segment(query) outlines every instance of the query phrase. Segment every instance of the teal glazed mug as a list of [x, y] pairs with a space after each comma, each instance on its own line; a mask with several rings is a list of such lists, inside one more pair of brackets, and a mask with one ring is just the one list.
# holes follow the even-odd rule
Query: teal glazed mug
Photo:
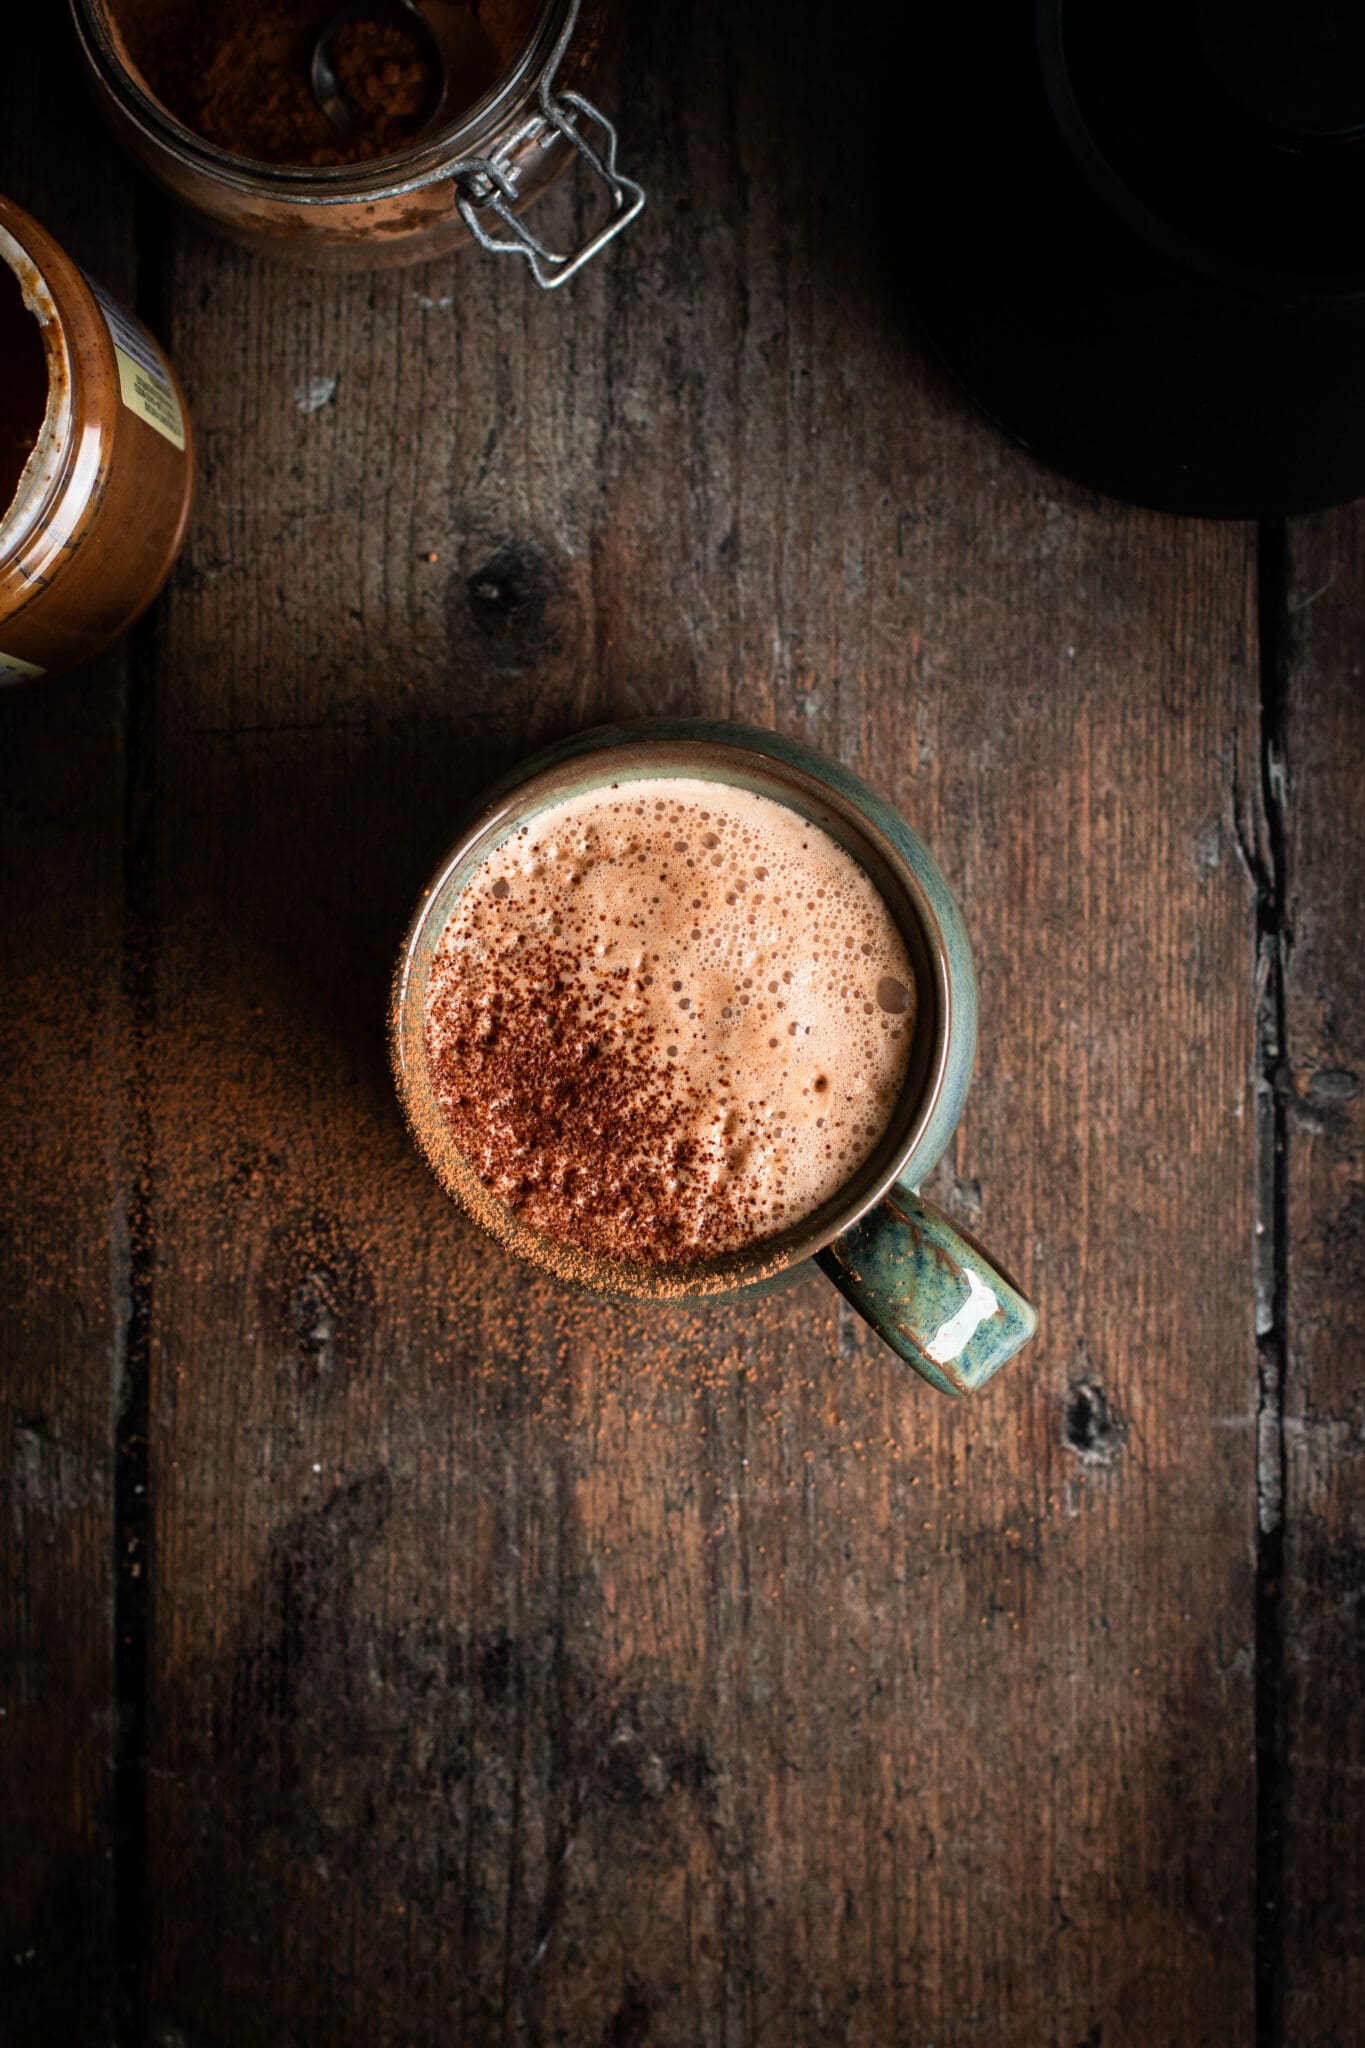
[[[889, 804], [840, 765], [777, 733], [714, 721], [654, 720], [595, 729], [557, 742], [497, 784], [459, 835], [425, 889], [402, 944], [390, 1002], [390, 1050], [399, 1100], [414, 1139], [446, 1191], [515, 1254], [609, 1295], [678, 1300], [764, 1289], [812, 1257], [898, 1356], [942, 1393], [958, 1398], [978, 1389], [1031, 1338], [1037, 1323], [1033, 1307], [976, 1243], [918, 1194], [918, 1188], [942, 1156], [961, 1117], [974, 1062], [977, 1030], [976, 987], [969, 946], [959, 913], [929, 849]], [[591, 1260], [533, 1229], [485, 1186], [461, 1155], [439, 1107], [426, 1053], [426, 1012], [433, 958], [464, 887], [495, 850], [541, 812], [588, 791], [663, 777], [696, 779], [774, 799], [825, 831], [870, 877], [898, 926], [917, 977], [918, 1003], [906, 1080], [880, 1139], [834, 1199], [788, 1228], [735, 1252], [684, 1266], [601, 1258]]]

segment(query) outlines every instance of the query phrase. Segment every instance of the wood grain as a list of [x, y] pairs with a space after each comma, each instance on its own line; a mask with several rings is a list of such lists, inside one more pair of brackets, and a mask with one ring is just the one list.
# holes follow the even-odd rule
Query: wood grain
[[[1044, 472], [973, 416], [913, 343], [913, 204], [878, 192], [865, 144], [889, 119], [860, 14], [836, 40], [814, 7], [635, 9], [608, 100], [651, 204], [639, 226], [557, 300], [475, 255], [374, 278], [317, 278], [244, 257], [159, 212], [92, 129], [52, 115], [61, 23], [39, 8], [0, 87], [0, 183], [166, 334], [195, 411], [204, 482], [191, 546], [152, 622], [95, 673], [0, 699], [1, 943], [0, 1434], [9, 1485], [0, 1622], [0, 2040], [192, 2047], [873, 2046], [1336, 2048], [1360, 2001], [1361, 1205], [1361, 513], [1327, 514], [1260, 542], [1246, 528], [1188, 525], [1104, 503]], [[398, 1127], [380, 1037], [388, 963], [413, 897], [463, 802], [541, 739], [605, 718], [664, 711], [733, 714], [801, 735], [886, 788], [938, 851], [976, 941], [984, 1023], [976, 1090], [932, 1193], [1019, 1273], [1043, 1311], [1039, 1342], [977, 1405], [953, 1409], [907, 1380], [817, 1276], [759, 1303], [657, 1312], [589, 1301], [513, 1267], [448, 1207]], [[565, 188], [545, 203], [550, 235], [573, 233], [583, 201]]]
[[[110, 1860], [113, 1840], [115, 1449], [126, 1301], [127, 1132], [122, 1092], [128, 1066], [123, 1002], [124, 650], [83, 674], [0, 693], [0, 1156], [4, 1162], [0, 1256], [0, 1445], [4, 1476], [4, 1533], [0, 1540], [0, 2040], [106, 2044], [116, 2001]], [[131, 183], [101, 138], [61, 135], [34, 114], [36, 81], [58, 75], [67, 59], [56, 12], [40, 8], [8, 30], [0, 83], [0, 188], [30, 211], [114, 291], [130, 299], [134, 282]]]
[[[772, 2043], [1237, 2043], [1251, 2040], [1254, 1422], [1251, 886], [1234, 848], [1257, 757], [1252, 536], [1103, 505], [1042, 472], [967, 413], [910, 342], [863, 172], [828, 180], [793, 135], [849, 143], [876, 110], [815, 9], [638, 11], [615, 89], [625, 162], [652, 190], [641, 227], [553, 304], [511, 267], [466, 258], [373, 279], [309, 279], [176, 232], [171, 332], [205, 453], [202, 511], [158, 639], [153, 1517], [152, 2008], [159, 2043]], [[956, 1412], [907, 1382], [814, 1278], [762, 1306], [656, 1314], [587, 1303], [513, 1269], [449, 1211], [397, 1127], [379, 1037], [387, 963], [411, 899], [463, 800], [542, 737], [611, 715], [727, 712], [801, 734], [887, 787], [939, 851], [978, 943], [985, 1019], [978, 1086], [936, 1193], [1022, 1271], [1044, 1312], [1038, 1348], [982, 1405]]]
[[1359, 786], [1365, 753], [1365, 521], [1355, 508], [1298, 523], [1291, 533], [1283, 777], [1284, 865], [1287, 899], [1285, 1064], [1278, 1078], [1285, 1106], [1287, 1206], [1284, 1439], [1285, 2039], [1297, 2048], [1330, 2048], [1365, 1996], [1365, 1807], [1360, 1790], [1365, 1737], [1361, 1658], [1365, 1635], [1365, 1401], [1360, 1363], [1365, 1317], [1365, 962], [1361, 947], [1360, 884], [1365, 848]]

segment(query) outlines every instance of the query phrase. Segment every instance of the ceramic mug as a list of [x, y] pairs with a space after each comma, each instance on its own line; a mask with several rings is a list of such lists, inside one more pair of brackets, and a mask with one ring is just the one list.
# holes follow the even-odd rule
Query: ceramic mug
[[[841, 766], [776, 733], [714, 721], [662, 720], [600, 728], [557, 742], [500, 782], [459, 836], [425, 889], [402, 945], [390, 1003], [390, 1048], [399, 1100], [415, 1140], [446, 1190], [515, 1253], [609, 1294], [673, 1299], [732, 1294], [774, 1284], [811, 1257], [894, 1351], [943, 1394], [960, 1397], [981, 1387], [1035, 1332], [1036, 1311], [979, 1247], [916, 1192], [944, 1152], [962, 1113], [974, 1060], [977, 1024], [975, 976], [962, 920], [928, 848], [888, 803]], [[454, 1143], [432, 1089], [425, 1048], [425, 1014], [432, 957], [464, 887], [492, 851], [541, 811], [589, 789], [670, 775], [705, 780], [774, 799], [812, 821], [844, 848], [874, 881], [904, 936], [920, 996], [908, 1073], [895, 1109], [876, 1147], [834, 1199], [786, 1230], [742, 1250], [683, 1267], [585, 1257], [525, 1224], [478, 1180]]]

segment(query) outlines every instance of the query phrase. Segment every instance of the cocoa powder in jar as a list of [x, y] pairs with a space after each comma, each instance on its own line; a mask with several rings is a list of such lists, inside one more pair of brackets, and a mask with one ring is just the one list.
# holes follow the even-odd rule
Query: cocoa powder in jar
[[[309, 69], [316, 40], [337, 10], [337, 0], [243, 0], [231, 9], [204, 9], [194, 0], [118, 0], [113, 14], [129, 58], [150, 91], [175, 119], [221, 149], [259, 162], [304, 167], [347, 165], [390, 155], [425, 134], [434, 81], [423, 45], [393, 16], [350, 22], [337, 31], [333, 44], [334, 68], [356, 126], [343, 136], [323, 112], [313, 94]], [[530, 34], [537, 11], [536, 0], [436, 0], [424, 11], [440, 43], [450, 80], [439, 123], [445, 126], [481, 98], [511, 65]]]

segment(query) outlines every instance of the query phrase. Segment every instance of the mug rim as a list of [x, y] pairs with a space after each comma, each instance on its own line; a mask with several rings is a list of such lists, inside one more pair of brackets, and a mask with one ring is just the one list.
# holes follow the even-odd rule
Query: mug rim
[[[956, 1006], [947, 938], [928, 891], [904, 850], [880, 826], [874, 811], [895, 809], [842, 766], [775, 732], [723, 720], [638, 720], [588, 729], [525, 758], [487, 792], [432, 871], [403, 935], [389, 996], [387, 1042], [395, 1089], [409, 1134], [443, 1191], [506, 1249], [561, 1278], [610, 1295], [663, 1299], [719, 1295], [773, 1278], [805, 1262], [858, 1221], [901, 1181], [934, 1122], [951, 1071]], [[874, 1149], [830, 1200], [770, 1238], [703, 1261], [661, 1263], [605, 1257], [545, 1235], [521, 1219], [478, 1179], [454, 1142], [431, 1087], [425, 1048], [425, 964], [428, 969], [453, 909], [446, 892], [463, 866], [459, 890], [520, 825], [569, 796], [613, 783], [609, 761], [633, 780], [695, 774], [725, 784], [724, 767], [745, 759], [764, 793], [807, 815], [791, 796], [801, 794], [836, 817], [856, 843], [831, 834], [869, 876], [910, 948], [920, 985], [908, 1087], [918, 1065], [920, 1075], [907, 1106], [901, 1101]], [[917, 929], [911, 934], [874, 869], [886, 868], [908, 905]]]

